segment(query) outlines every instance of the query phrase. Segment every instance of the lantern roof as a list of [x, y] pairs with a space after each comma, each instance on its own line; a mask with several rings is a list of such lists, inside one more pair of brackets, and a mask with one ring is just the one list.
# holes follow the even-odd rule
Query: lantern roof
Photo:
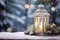
[[50, 16], [50, 15], [46, 9], [45, 10], [43, 5], [39, 5], [39, 8], [34, 12], [33, 16]]

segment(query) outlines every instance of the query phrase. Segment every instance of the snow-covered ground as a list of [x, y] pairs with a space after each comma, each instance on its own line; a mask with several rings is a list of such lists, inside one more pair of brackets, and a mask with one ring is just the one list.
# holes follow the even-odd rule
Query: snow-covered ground
[[29, 35], [25, 35], [24, 32], [17, 32], [13, 33], [7, 32], [1, 32], [0, 35], [0, 39], [60, 39], [60, 36], [35, 36]]

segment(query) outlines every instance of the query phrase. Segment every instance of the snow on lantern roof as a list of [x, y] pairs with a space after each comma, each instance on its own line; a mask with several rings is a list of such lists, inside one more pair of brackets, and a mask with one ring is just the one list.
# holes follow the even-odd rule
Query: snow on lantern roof
[[39, 6], [38, 4], [38, 8], [44, 8], [44, 5], [40, 4]]
[[33, 16], [42, 16], [47, 15], [45, 16], [50, 16], [50, 15], [46, 9], [44, 9], [44, 5], [40, 5], [38, 6], [39, 8], [34, 12]]

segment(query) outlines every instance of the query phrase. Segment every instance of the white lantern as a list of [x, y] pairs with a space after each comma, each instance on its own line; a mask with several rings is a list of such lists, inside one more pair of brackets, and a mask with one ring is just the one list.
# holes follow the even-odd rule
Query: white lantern
[[41, 33], [46, 32], [46, 26], [50, 25], [49, 24], [49, 18], [50, 14], [47, 12], [48, 11], [44, 9], [44, 5], [39, 5], [39, 9], [37, 9], [33, 15], [34, 17], [34, 21], [35, 33]]

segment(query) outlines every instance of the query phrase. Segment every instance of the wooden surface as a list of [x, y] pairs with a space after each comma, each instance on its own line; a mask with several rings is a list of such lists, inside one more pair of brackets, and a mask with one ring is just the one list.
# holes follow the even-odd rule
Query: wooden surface
[[13, 33], [7, 32], [0, 32], [0, 39], [60, 39], [60, 38], [59, 34], [58, 36], [35, 36], [29, 35], [25, 35], [24, 32], [17, 32]]

